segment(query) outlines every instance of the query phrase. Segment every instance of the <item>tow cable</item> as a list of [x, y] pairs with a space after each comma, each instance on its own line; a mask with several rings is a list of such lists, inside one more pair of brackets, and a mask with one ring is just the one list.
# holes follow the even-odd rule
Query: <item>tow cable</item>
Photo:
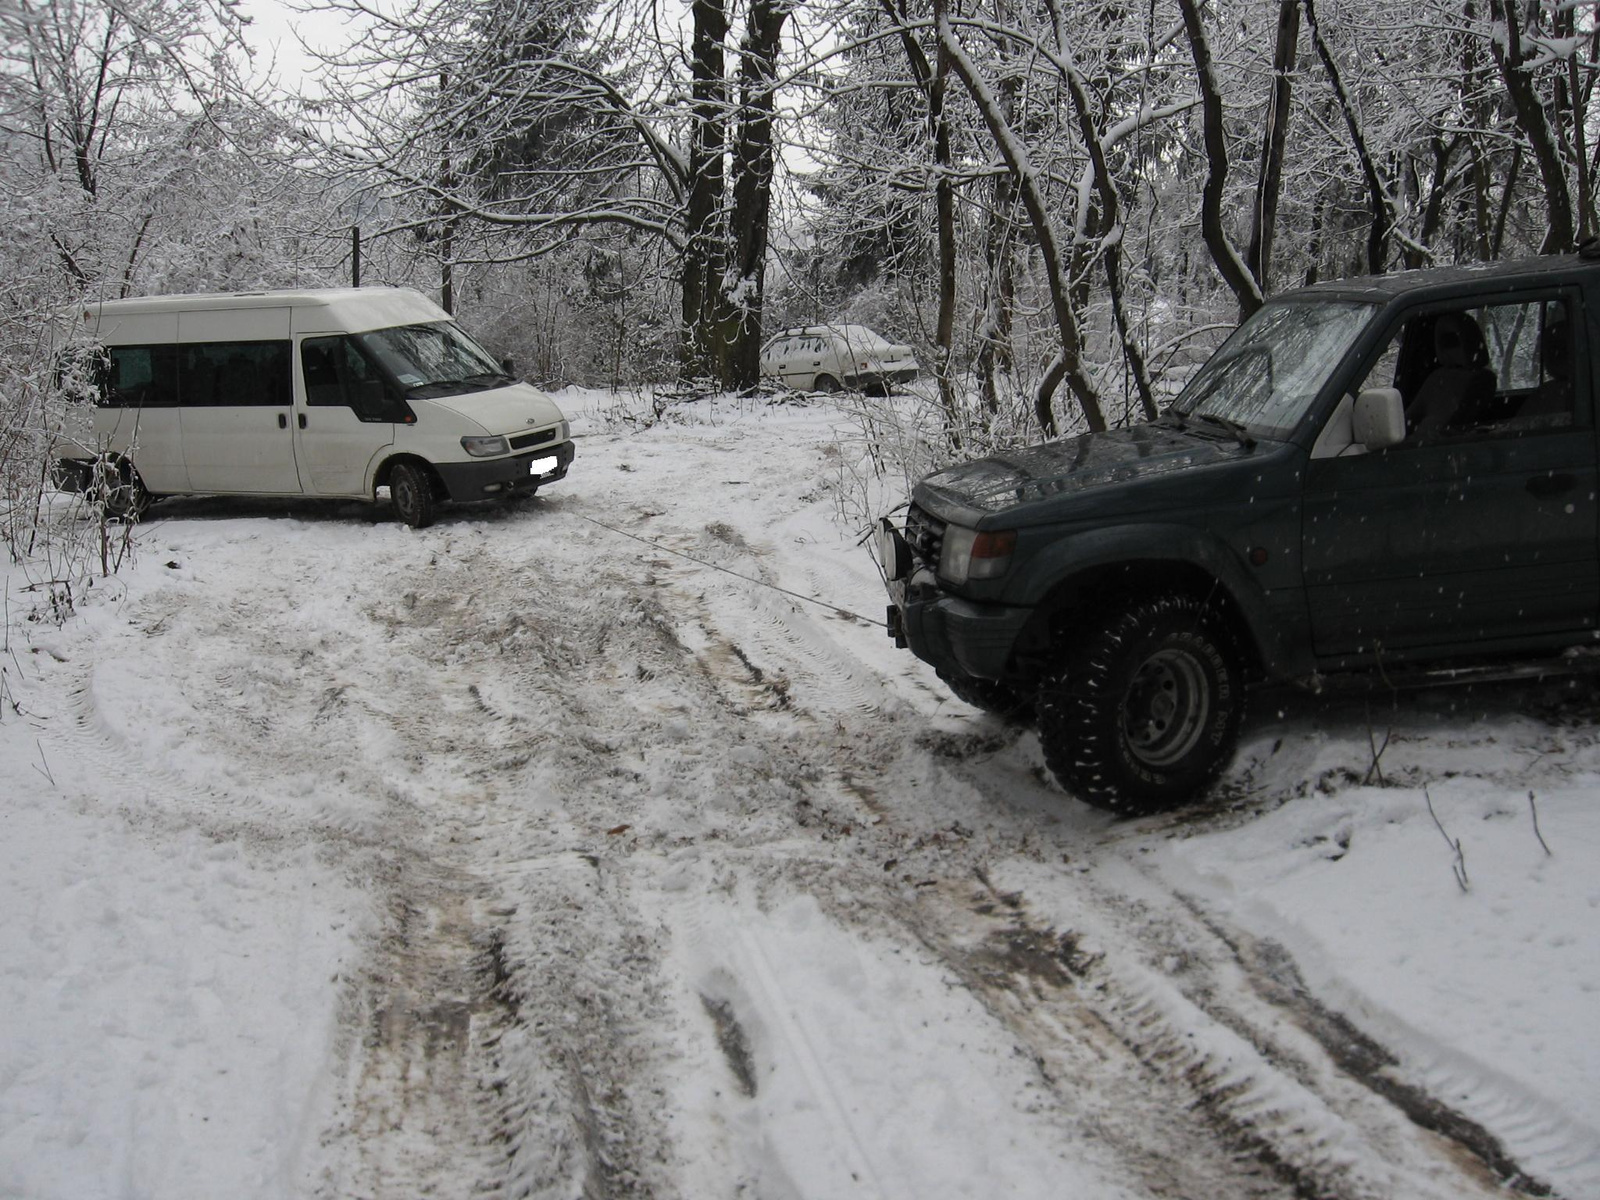
[[857, 621], [887, 629], [886, 621], [865, 616], [819, 598], [802, 594], [702, 559], [580, 513], [572, 513], [573, 516], [620, 536], [633, 540], [657, 550], [677, 556], [699, 565], [779, 593], [791, 598], [826, 609], [838, 617]]

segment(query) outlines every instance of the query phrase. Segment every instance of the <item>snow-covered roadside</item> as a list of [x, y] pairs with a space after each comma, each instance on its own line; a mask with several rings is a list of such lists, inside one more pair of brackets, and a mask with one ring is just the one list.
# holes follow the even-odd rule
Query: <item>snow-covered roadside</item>
[[[1600, 781], [1589, 753], [1577, 755], [1585, 768], [1569, 776], [1573, 756], [1513, 787], [1483, 777], [1445, 778], [1446, 755], [1437, 750], [1421, 754], [1437, 781], [1427, 787], [1355, 788], [1290, 803], [1229, 832], [1205, 834], [1163, 846], [1163, 868], [1174, 883], [1193, 872], [1193, 888], [1209, 909], [1287, 948], [1315, 996], [1399, 1055], [1388, 1070], [1492, 1131], [1523, 1169], [1571, 1196], [1600, 1196], [1600, 1039], [1593, 1034], [1600, 1008]], [[1508, 737], [1507, 758], [1516, 758], [1516, 738]]]
[[[1293, 978], [1396, 1058], [1382, 1069], [1486, 1127], [1522, 1169], [1572, 1198], [1600, 1192], [1594, 977], [1596, 727], [1581, 705], [1520, 718], [1516, 695], [1460, 717], [1429, 696], [1394, 721], [1384, 788], [1357, 786], [1373, 758], [1366, 710], [1301, 704], [1255, 718], [1223, 802], [1171, 818], [1119, 824], [1066, 798], [1042, 776], [1036, 743], [962, 706], [869, 622], [743, 581], [705, 562], [876, 618], [883, 604], [873, 565], [836, 516], [876, 497], [845, 422], [824, 407], [694, 403], [643, 429], [612, 419], [610, 396], [560, 396], [583, 437], [571, 480], [528, 506], [451, 514], [420, 535], [360, 506], [173, 504], [155, 509], [135, 564], [63, 630], [29, 621], [12, 573], [6, 682], [24, 711], [0, 718], [0, 1196], [402, 1195], [422, 1177], [465, 1195], [498, 1160], [530, 1195], [553, 1195], [595, 1176], [665, 1195], [1067, 1195], [1217, 1194], [1238, 1148], [1204, 1149], [1203, 1080], [1221, 1080], [1226, 1122], [1296, 1143], [1290, 1165], [1355, 1195], [1473, 1195], [1389, 1101], [1322, 1064], [1293, 1004], [1250, 990]], [[426, 1113], [406, 1090], [439, 1083], [451, 1053], [476, 1071], [503, 1123], [471, 1147], [477, 1114]], [[1464, 894], [1419, 790], [1424, 782], [1470, 873]], [[1245, 937], [1293, 956], [1252, 979]], [[1225, 1194], [1286, 1195], [1270, 1172]], [[1533, 836], [1529, 788], [1553, 856]]]
[[[352, 958], [371, 903], [318, 838], [298, 838], [285, 825], [251, 827], [233, 807], [243, 796], [195, 794], [183, 781], [188, 765], [181, 726], [154, 755], [170, 770], [150, 771], [146, 754], [127, 752], [99, 718], [151, 703], [139, 670], [125, 671], [123, 655], [180, 653], [181, 642], [158, 640], [124, 622], [128, 593], [164, 584], [160, 563], [148, 563], [103, 590], [118, 597], [89, 605], [63, 630], [16, 620], [7, 631], [7, 707], [0, 726], [0, 1086], [0, 1195], [31, 1198], [121, 1195], [275, 1197], [296, 1193], [306, 1155], [317, 1143], [336, 1030], [340, 973]], [[20, 572], [5, 578], [12, 615], [29, 610]]]

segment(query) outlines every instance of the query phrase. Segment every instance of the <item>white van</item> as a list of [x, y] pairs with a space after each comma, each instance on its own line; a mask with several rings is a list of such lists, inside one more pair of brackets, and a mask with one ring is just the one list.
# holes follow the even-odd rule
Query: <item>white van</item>
[[550, 397], [514, 377], [434, 303], [414, 291], [391, 287], [168, 296], [89, 303], [82, 307], [75, 352], [93, 356], [93, 432], [65, 450], [55, 477], [67, 489], [93, 491], [118, 515], [137, 516], [154, 498], [197, 493], [369, 499], [386, 486], [398, 517], [415, 528], [432, 522], [438, 502], [485, 500], [528, 492], [565, 477], [574, 455], [568, 422]]

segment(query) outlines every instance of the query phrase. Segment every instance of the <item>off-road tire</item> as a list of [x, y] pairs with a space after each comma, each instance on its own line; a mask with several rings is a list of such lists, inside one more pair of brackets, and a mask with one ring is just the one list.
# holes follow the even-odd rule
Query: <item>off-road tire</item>
[[108, 518], [133, 523], [141, 519], [153, 501], [136, 468], [126, 459], [105, 457], [97, 461], [92, 468], [90, 484], [90, 496]]
[[1034, 718], [1034, 704], [1032, 696], [1005, 683], [953, 673], [938, 671], [939, 678], [957, 698], [972, 706], [1008, 721], [1026, 724]]
[[1038, 732], [1047, 765], [1067, 790], [1090, 804], [1124, 815], [1142, 815], [1165, 810], [1196, 795], [1216, 778], [1233, 752], [1244, 710], [1243, 672], [1237, 642], [1223, 615], [1197, 598], [1182, 593], [1131, 599], [1104, 609], [1043, 679], [1037, 701]]
[[396, 515], [407, 525], [416, 529], [424, 528], [434, 521], [436, 514], [436, 501], [432, 481], [427, 471], [416, 463], [402, 462], [395, 465], [389, 476], [390, 497]]

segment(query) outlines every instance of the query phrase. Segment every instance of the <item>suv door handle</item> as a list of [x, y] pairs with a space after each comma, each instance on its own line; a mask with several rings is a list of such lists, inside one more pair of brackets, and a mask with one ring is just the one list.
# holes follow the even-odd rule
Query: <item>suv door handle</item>
[[1575, 478], [1571, 474], [1561, 473], [1551, 473], [1530, 478], [1526, 485], [1527, 490], [1536, 497], [1549, 497], [1559, 495], [1569, 491], [1575, 486]]

